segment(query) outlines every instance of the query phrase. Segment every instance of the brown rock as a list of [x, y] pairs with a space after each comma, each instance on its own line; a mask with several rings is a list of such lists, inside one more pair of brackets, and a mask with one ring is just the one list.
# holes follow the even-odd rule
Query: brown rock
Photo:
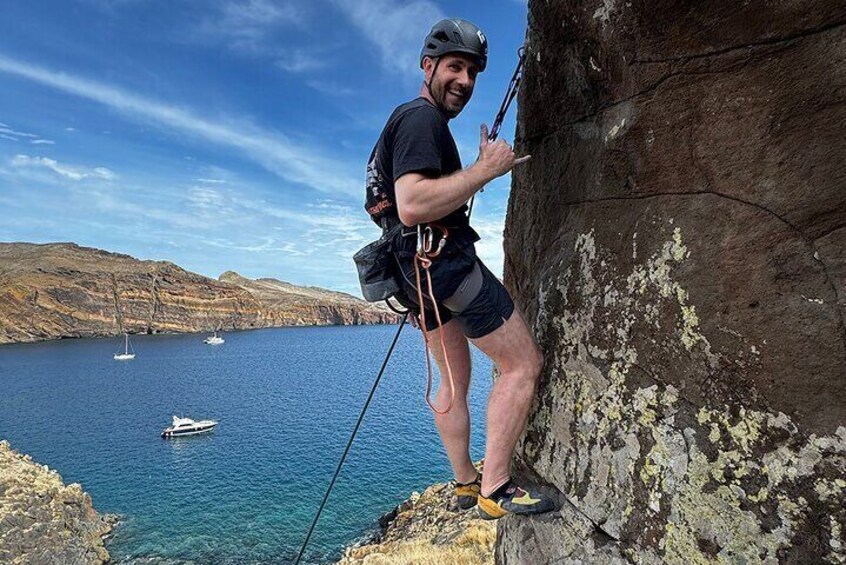
[[103, 537], [109, 534], [118, 520], [110, 515], [101, 516], [93, 508], [90, 496], [77, 484], [65, 486], [57, 472], [32, 462], [29, 456], [20, 455], [11, 449], [8, 442], [0, 440], [0, 535], [0, 562], [12, 565], [26, 565], [34, 563], [73, 563], [83, 565], [98, 565], [108, 562], [110, 556], [103, 546]]
[[385, 308], [371, 305], [347, 294], [301, 287], [266, 279], [253, 281], [228, 272], [219, 281], [186, 271], [171, 263], [162, 261], [140, 261], [128, 256], [65, 243], [44, 245], [14, 243], [0, 245], [0, 343], [31, 341], [69, 337], [90, 337], [116, 335], [123, 329], [129, 333], [196, 332], [220, 329], [243, 329], [292, 325], [362, 324], [395, 322], [397, 317]]
[[381, 524], [383, 529], [381, 535], [373, 542], [347, 548], [338, 564], [343, 565], [367, 564], [372, 565], [433, 565], [447, 563], [454, 565], [493, 565], [493, 548], [496, 537], [496, 526], [494, 522], [484, 521], [479, 518], [475, 508], [467, 511], [458, 511], [451, 485], [439, 484], [430, 487], [421, 494], [413, 493], [410, 498], [395, 508]]
[[499, 563], [679, 563], [683, 562], [816, 563], [846, 561], [846, 326], [846, 135], [846, 5], [826, 0], [800, 4], [659, 3], [647, 5], [612, 1], [531, 3], [527, 64], [518, 125], [518, 153], [532, 154], [532, 161], [515, 171], [506, 229], [506, 280], [546, 352], [546, 363], [537, 403], [519, 452], [522, 469], [557, 488], [567, 500], [560, 513], [540, 519], [505, 519], [497, 552]]

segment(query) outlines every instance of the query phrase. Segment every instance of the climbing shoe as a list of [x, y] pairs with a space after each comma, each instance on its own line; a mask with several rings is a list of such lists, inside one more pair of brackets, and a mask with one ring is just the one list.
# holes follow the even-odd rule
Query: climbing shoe
[[536, 489], [523, 488], [510, 480], [488, 497], [478, 495], [478, 511], [482, 519], [491, 520], [497, 519], [509, 513], [521, 515], [537, 514], [551, 511], [555, 509], [555, 504], [553, 500]]
[[457, 499], [457, 503], [460, 509], [465, 510], [469, 509], [476, 505], [481, 488], [481, 475], [477, 475], [476, 479], [469, 483], [463, 483], [455, 482], [455, 494]]

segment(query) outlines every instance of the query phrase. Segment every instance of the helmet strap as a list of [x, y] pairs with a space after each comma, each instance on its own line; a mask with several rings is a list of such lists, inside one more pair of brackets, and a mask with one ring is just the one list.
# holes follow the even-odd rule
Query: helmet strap
[[431, 83], [434, 78], [439, 65], [441, 61], [442, 57], [438, 56], [435, 60], [435, 63], [429, 81], [424, 83], [425, 84], [431, 98], [434, 102], [435, 98], [431, 88]]

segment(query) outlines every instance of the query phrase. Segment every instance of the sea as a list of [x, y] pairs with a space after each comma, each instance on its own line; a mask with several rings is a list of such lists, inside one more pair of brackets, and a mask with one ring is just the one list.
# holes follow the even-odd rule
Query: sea
[[[58, 471], [66, 484], [81, 483], [98, 512], [118, 514], [121, 522], [105, 544], [114, 563], [137, 565], [248, 565], [293, 563], [398, 327], [397, 325], [278, 328], [225, 333], [223, 346], [207, 346], [199, 333], [131, 337], [136, 359], [119, 363], [111, 355], [123, 349], [123, 339], [72, 339], [0, 346], [0, 439], [8, 440], [13, 448]], [[417, 491], [453, 477], [425, 399], [426, 371], [421, 332], [406, 325], [301, 563], [324, 564], [339, 558], [345, 546], [368, 538], [378, 527], [378, 518]], [[474, 368], [469, 401], [473, 420], [472, 457], [483, 457], [485, 404], [492, 382], [492, 366], [488, 359], [471, 346]], [[211, 434], [166, 440], [159, 436], [174, 416], [220, 421]]]

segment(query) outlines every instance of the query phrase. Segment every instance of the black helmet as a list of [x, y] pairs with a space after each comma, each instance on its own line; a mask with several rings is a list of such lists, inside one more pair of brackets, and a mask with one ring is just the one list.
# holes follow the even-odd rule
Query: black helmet
[[426, 56], [436, 58], [448, 53], [461, 52], [477, 58], [480, 72], [485, 70], [487, 61], [487, 39], [480, 29], [471, 22], [461, 19], [445, 19], [436, 23], [426, 37], [420, 57], [420, 65], [422, 69], [423, 60]]

